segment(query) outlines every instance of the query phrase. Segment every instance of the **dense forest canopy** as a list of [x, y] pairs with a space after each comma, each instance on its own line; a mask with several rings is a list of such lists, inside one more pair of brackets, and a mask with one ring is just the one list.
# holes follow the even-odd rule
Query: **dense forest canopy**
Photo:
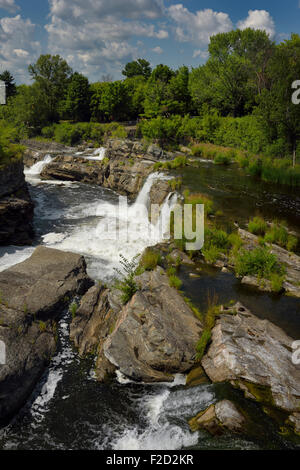
[[18, 129], [20, 135], [34, 136], [40, 134], [45, 127], [61, 121], [82, 122], [104, 122], [142, 120], [140, 128], [144, 136], [154, 138], [163, 135], [175, 142], [187, 138], [240, 148], [272, 157], [293, 157], [293, 163], [300, 157], [300, 107], [292, 103], [292, 83], [300, 78], [300, 36], [296, 34], [279, 44], [274, 44], [265, 31], [247, 29], [214, 35], [209, 44], [209, 56], [206, 64], [190, 69], [185, 65], [174, 71], [169, 66], [161, 64], [152, 69], [148, 61], [142, 58], [128, 63], [122, 72], [124, 79], [115, 81], [101, 81], [90, 84], [87, 78], [78, 72], [74, 72], [61, 56], [43, 55], [28, 68], [34, 84], [16, 86], [10, 73], [6, 70], [0, 77], [7, 82], [8, 96], [8, 105], [1, 108], [2, 118]]

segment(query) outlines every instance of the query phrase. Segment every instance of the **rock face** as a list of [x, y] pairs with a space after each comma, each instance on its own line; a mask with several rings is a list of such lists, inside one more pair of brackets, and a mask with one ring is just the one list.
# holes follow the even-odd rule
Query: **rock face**
[[28, 191], [23, 172], [24, 168], [22, 161], [17, 161], [0, 169], [0, 245], [7, 245], [11, 244], [20, 245], [26, 245], [31, 244], [34, 236], [33, 225], [33, 217], [34, 207]]
[[[173, 154], [166, 153], [161, 149], [155, 145], [145, 146], [141, 141], [123, 140], [108, 140], [106, 144], [106, 150], [105, 159], [101, 161], [90, 160], [76, 155], [73, 148], [73, 155], [67, 154], [58, 155], [51, 163], [45, 166], [41, 174], [41, 179], [53, 179], [75, 181], [79, 181], [85, 183], [96, 184], [132, 198], [136, 197], [148, 175], [153, 171], [153, 164], [161, 158], [165, 159], [174, 158]], [[152, 203], [161, 204], [169, 193], [170, 189], [167, 181], [161, 180], [155, 183], [150, 195], [150, 199]]]
[[226, 429], [232, 432], [238, 433], [242, 432], [245, 424], [245, 419], [243, 415], [230, 400], [223, 400], [212, 405], [206, 410], [201, 412], [189, 422], [192, 431], [196, 431], [201, 429], [205, 429], [213, 435], [222, 435], [225, 429]]
[[213, 382], [223, 382], [227, 381], [244, 391], [246, 397], [251, 398], [267, 406], [277, 408], [293, 416], [294, 421], [299, 420], [295, 414], [299, 411], [300, 401], [300, 366], [294, 365], [292, 361], [292, 346], [293, 340], [286, 335], [282, 330], [267, 320], [260, 320], [239, 303], [235, 308], [236, 315], [222, 314], [216, 323], [215, 327], [212, 331], [212, 343], [207, 353], [202, 360], [202, 365], [206, 373]]
[[30, 139], [21, 141], [21, 144], [25, 146], [26, 150], [24, 154], [23, 159], [25, 166], [29, 167], [38, 162], [44, 159], [47, 154], [51, 154], [51, 156], [62, 155], [60, 154], [70, 153], [71, 151], [75, 151], [75, 149], [63, 145], [55, 142], [47, 142], [37, 141], [33, 139]]
[[7, 270], [0, 273], [0, 340], [5, 344], [6, 354], [6, 360], [4, 365], [0, 365], [0, 421], [6, 421], [23, 405], [39, 379], [51, 357], [56, 352], [56, 321], [75, 294], [82, 294], [92, 283], [86, 273], [85, 259], [75, 254], [62, 252], [44, 247], [38, 247], [29, 259]]
[[170, 382], [174, 380], [173, 374], [186, 372], [192, 367], [195, 354], [195, 346], [201, 334], [202, 326], [177, 291], [169, 286], [169, 280], [160, 267], [154, 271], [145, 273], [136, 279], [140, 289], [126, 306], [122, 307], [117, 297], [110, 295], [109, 291], [91, 290], [83, 301], [71, 328], [71, 335], [82, 355], [95, 347], [99, 353], [96, 365], [96, 373], [100, 381], [113, 370], [117, 369], [125, 376], [136, 381], [151, 382], [166, 381]]

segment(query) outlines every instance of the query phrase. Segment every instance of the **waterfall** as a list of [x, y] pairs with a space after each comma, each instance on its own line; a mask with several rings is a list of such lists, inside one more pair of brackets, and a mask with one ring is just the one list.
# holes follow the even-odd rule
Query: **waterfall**
[[106, 148], [102, 147], [100, 147], [95, 150], [92, 156], [85, 157], [89, 160], [100, 161], [102, 161], [104, 159], [106, 151]]
[[24, 174], [26, 175], [33, 176], [39, 176], [45, 166], [50, 163], [53, 159], [50, 154], [47, 154], [42, 161], [40, 161], [36, 163], [28, 169], [25, 169]]
[[[150, 205], [150, 193], [153, 182], [161, 177], [157, 172], [148, 177], [134, 204], [128, 206], [101, 199], [98, 203], [90, 204], [83, 203], [76, 207], [77, 217], [95, 217], [96, 225], [90, 225], [76, 226], [73, 232], [66, 235], [64, 239], [54, 244], [48, 242], [48, 245], [62, 250], [78, 252], [86, 256], [88, 260], [89, 274], [96, 279], [109, 280], [115, 275], [114, 268], [119, 267], [120, 253], [130, 260], [135, 256], [142, 253], [146, 247], [155, 245], [163, 241], [165, 232], [168, 232], [170, 215], [170, 211], [177, 199], [174, 193], [169, 195], [162, 206], [159, 217], [156, 223], [152, 224], [149, 220], [148, 206]], [[53, 237], [44, 237], [44, 241], [53, 239]]]

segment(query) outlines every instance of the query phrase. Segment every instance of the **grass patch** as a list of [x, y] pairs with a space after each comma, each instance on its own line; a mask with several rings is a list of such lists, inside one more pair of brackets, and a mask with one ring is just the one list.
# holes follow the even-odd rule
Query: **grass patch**
[[259, 217], [255, 217], [249, 221], [248, 225], [248, 229], [250, 233], [257, 235], [264, 235], [266, 232], [268, 227], [266, 222], [265, 222], [263, 218]]
[[279, 264], [276, 256], [269, 251], [269, 249], [262, 247], [258, 247], [253, 250], [249, 251], [241, 249], [236, 255], [235, 260], [235, 270], [238, 276], [243, 277], [248, 275], [255, 276], [259, 278], [270, 279], [273, 274], [283, 275], [284, 271], [283, 267]]
[[145, 250], [145, 251], [140, 261], [139, 268], [144, 271], [151, 271], [155, 269], [161, 262], [161, 257], [160, 253], [149, 248], [149, 249]]
[[179, 291], [182, 286], [182, 281], [175, 275], [173, 274], [169, 276], [169, 283], [170, 287], [176, 288]]

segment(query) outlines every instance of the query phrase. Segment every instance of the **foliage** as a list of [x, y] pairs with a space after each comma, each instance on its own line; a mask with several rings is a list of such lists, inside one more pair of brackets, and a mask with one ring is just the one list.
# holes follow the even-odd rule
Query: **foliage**
[[161, 257], [160, 253], [150, 248], [148, 248], [144, 253], [141, 259], [139, 266], [142, 270], [149, 271], [154, 270], [157, 266], [157, 265], [161, 263]]
[[249, 221], [248, 225], [248, 229], [252, 234], [259, 235], [264, 235], [268, 227], [266, 222], [265, 222], [263, 218], [259, 217], [255, 217]]
[[269, 249], [262, 247], [258, 247], [253, 250], [246, 250], [242, 249], [237, 253], [235, 261], [235, 268], [237, 275], [243, 277], [248, 275], [252, 276], [256, 276], [259, 278], [271, 279], [270, 278], [272, 274], [283, 274], [283, 268], [279, 264], [275, 255], [271, 253]]
[[172, 274], [169, 277], [169, 283], [170, 287], [174, 287], [175, 288], [178, 290], [181, 288], [182, 284], [182, 282], [176, 275]]
[[150, 77], [152, 71], [150, 65], [150, 64], [147, 60], [143, 59], [136, 59], [138, 60], [127, 63], [122, 73], [125, 77], [130, 78], [138, 76], [142, 76], [147, 79]]
[[22, 158], [24, 151], [25, 150], [23, 146], [12, 143], [13, 139], [15, 141], [17, 136], [14, 129], [7, 125], [4, 121], [0, 121], [0, 168], [9, 164]]
[[80, 121], [88, 121], [90, 117], [90, 91], [89, 82], [87, 78], [81, 74], [75, 72], [72, 76], [69, 83], [68, 87], [65, 101], [63, 105], [63, 108], [67, 118], [77, 122]]
[[121, 300], [124, 305], [128, 303], [137, 291], [138, 287], [135, 281], [135, 277], [137, 273], [138, 267], [138, 261], [139, 255], [137, 255], [130, 261], [120, 254], [120, 261], [121, 269], [115, 268], [116, 273], [121, 277], [121, 281], [117, 280], [114, 286], [122, 292]]

